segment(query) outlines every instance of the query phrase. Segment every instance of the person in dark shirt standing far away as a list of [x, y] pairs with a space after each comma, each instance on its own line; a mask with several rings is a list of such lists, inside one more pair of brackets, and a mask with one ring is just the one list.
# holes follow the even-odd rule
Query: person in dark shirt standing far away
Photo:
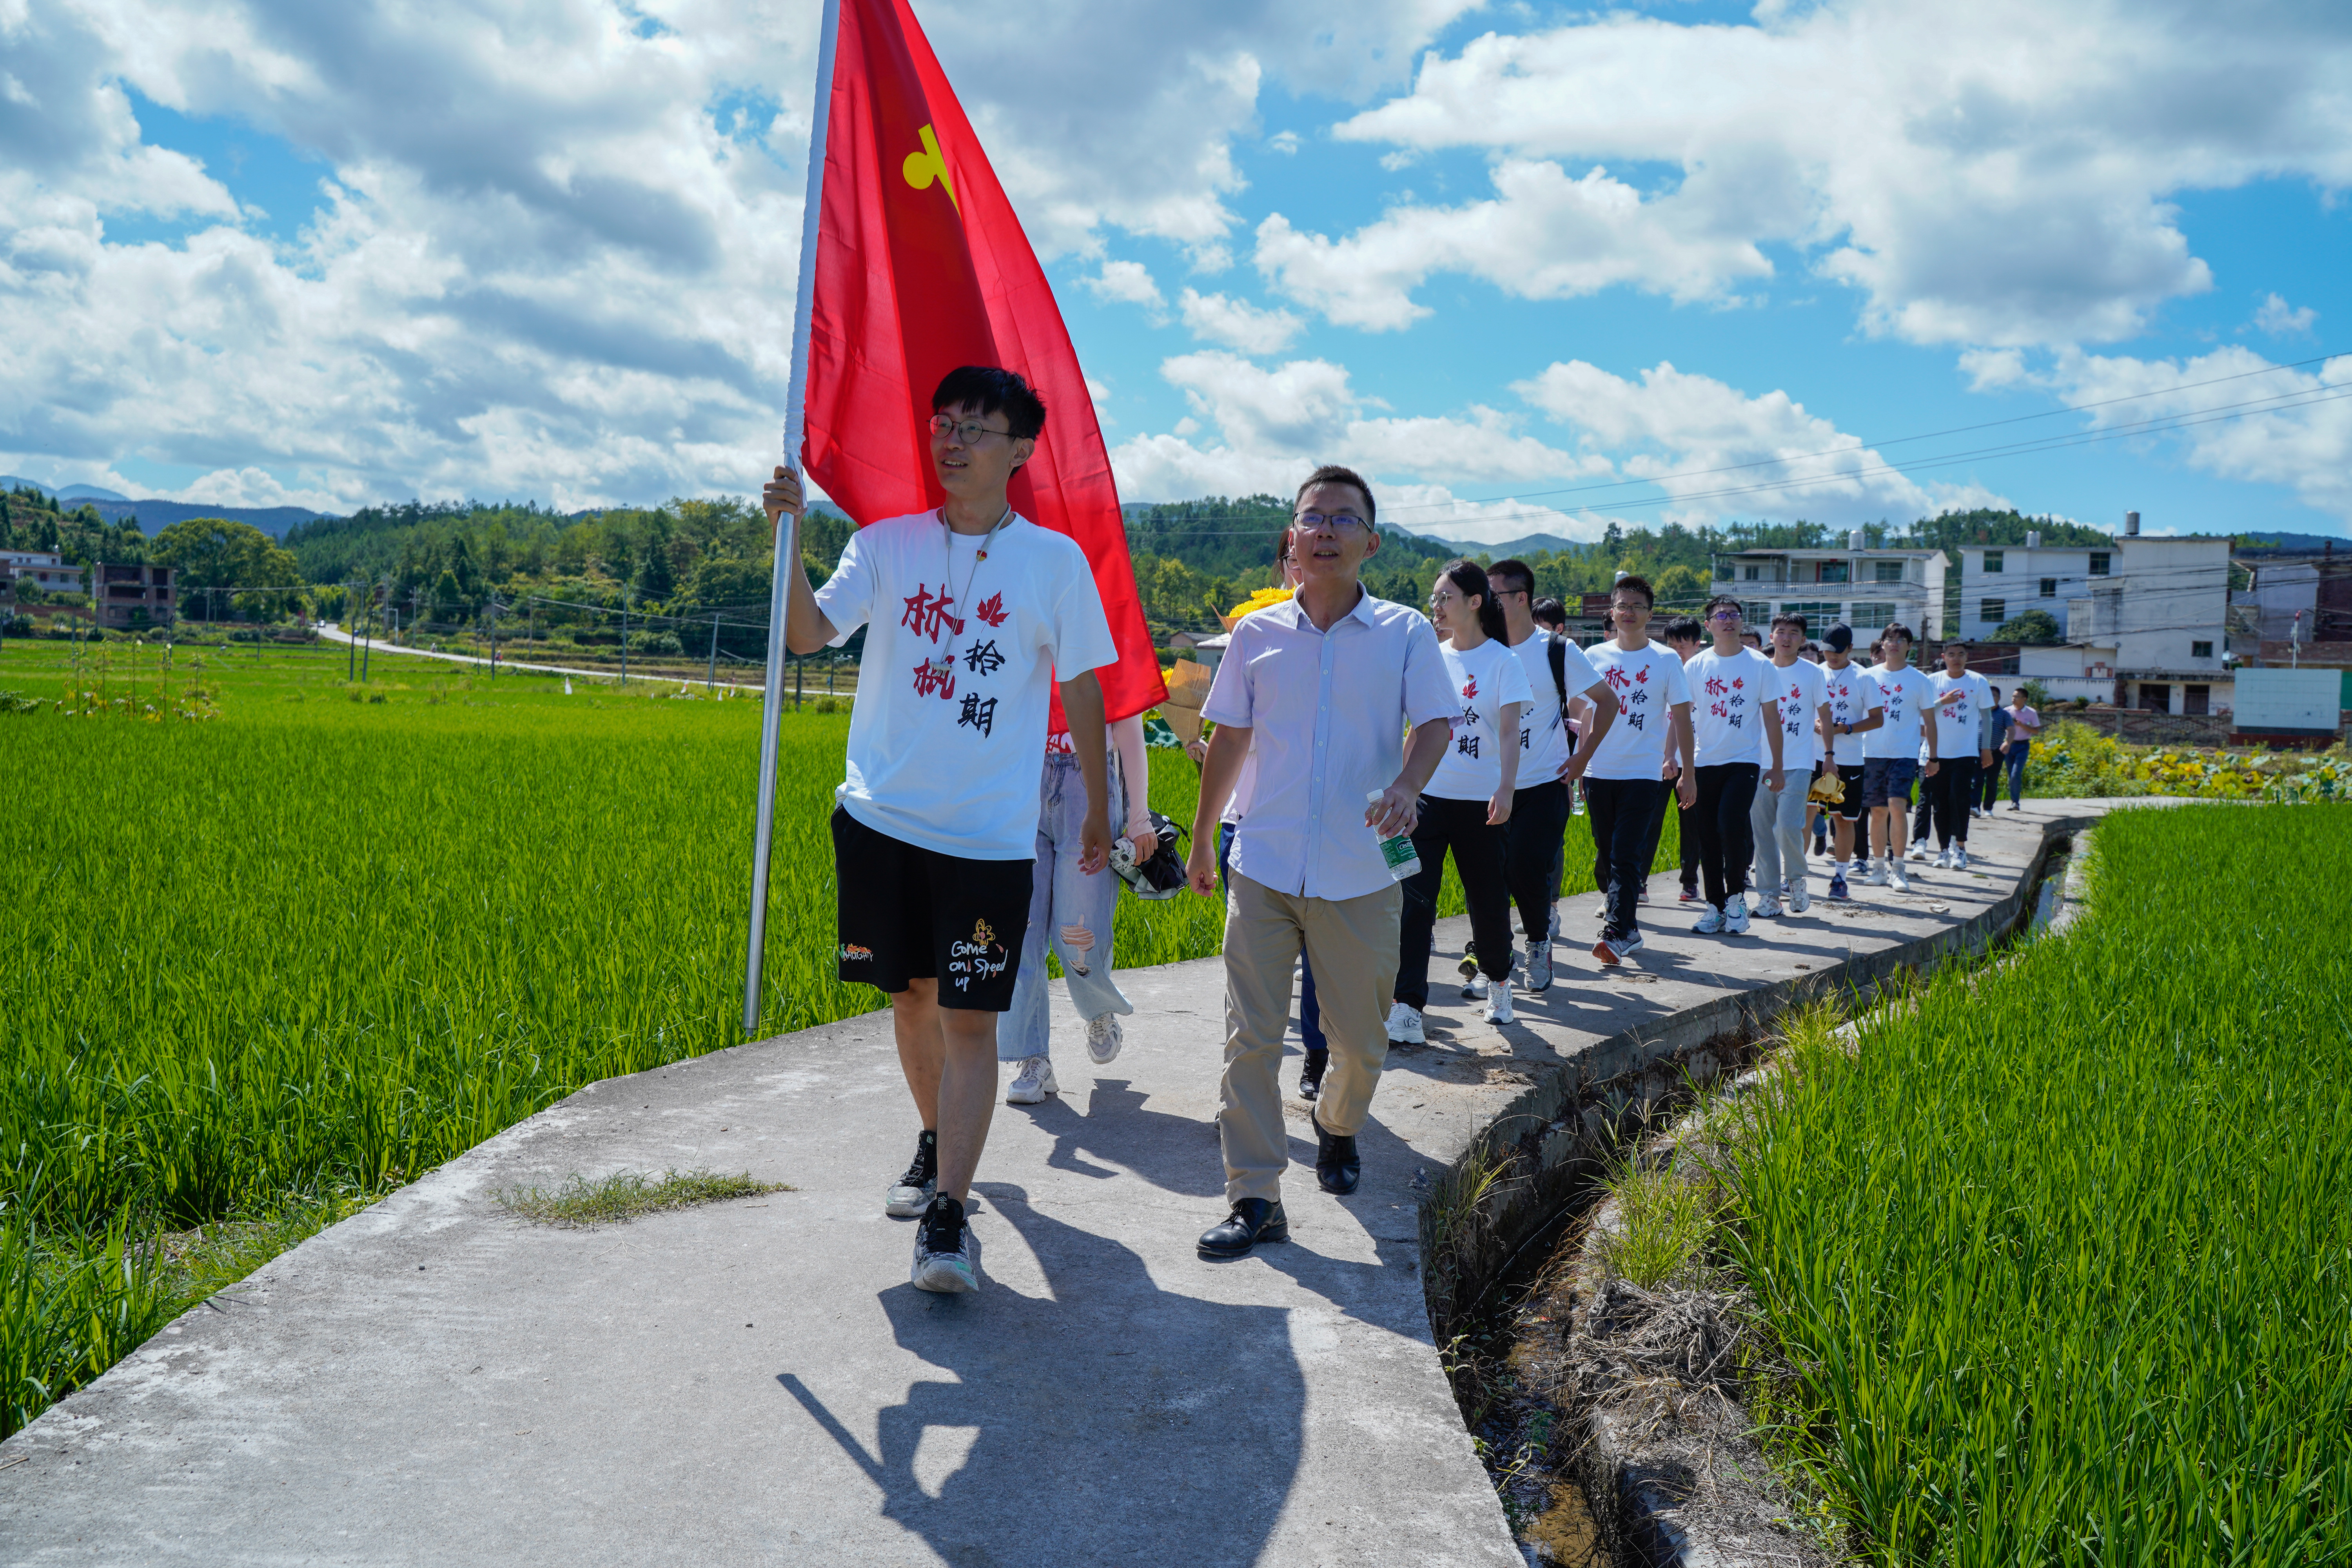
[[[789, 578], [786, 645], [795, 655], [842, 643], [861, 626], [870, 626], [832, 828], [836, 863], [839, 977], [889, 994], [900, 1064], [922, 1121], [914, 1163], [886, 1195], [887, 1213], [919, 1217], [911, 1279], [919, 1289], [952, 1293], [976, 1289], [979, 1247], [964, 1209], [997, 1099], [997, 1016], [1011, 1005], [1031, 903], [1038, 787], [1037, 738], [1045, 733], [1055, 673], [1087, 799], [1079, 832], [1081, 872], [1103, 875], [1109, 847], [1104, 703], [1095, 671], [1118, 658], [1091, 568], [1076, 542], [1013, 513], [1006, 485], [1033, 452], [1047, 411], [1020, 376], [998, 368], [967, 366], [950, 373], [933, 395], [929, 454], [943, 508], [865, 525], [849, 538], [833, 577], [814, 595], [799, 571], [796, 530], [776, 556]], [[799, 478], [780, 467], [762, 497], [771, 521], [803, 508]]]
[[1617, 581], [1610, 597], [1616, 637], [1586, 651], [1590, 660], [1618, 698], [1620, 714], [1586, 770], [1586, 797], [1606, 904], [1606, 923], [1591, 952], [1604, 964], [1614, 965], [1643, 945], [1636, 914], [1637, 893], [1649, 868], [1645, 855], [1670, 791], [1662, 775], [1671, 751], [1679, 764], [1672, 792], [1686, 808], [1696, 801], [1689, 694], [1682, 659], [1666, 647], [1651, 642], [1646, 630], [1654, 595], [1645, 579], [1630, 574]]
[[[1533, 613], [1534, 574], [1524, 562], [1507, 558], [1486, 568], [1487, 580], [1505, 625], [1505, 640], [1522, 663], [1536, 700], [1519, 728], [1520, 761], [1512, 811], [1507, 826], [1505, 875], [1528, 946], [1523, 982], [1529, 992], [1542, 992], [1552, 983], [1551, 936], [1563, 837], [1571, 812], [1570, 795], [1617, 715], [1617, 699], [1579, 647], [1563, 637], [1538, 630]], [[1565, 721], [1567, 702], [1581, 695], [1593, 705], [1593, 716], [1580, 736], [1569, 731]]]
[[1352, 470], [1326, 465], [1309, 477], [1294, 501], [1294, 532], [1300, 583], [1293, 600], [1255, 613], [1236, 625], [1202, 712], [1217, 726], [1203, 769], [1187, 872], [1196, 893], [1215, 894], [1215, 819], [1255, 742], [1257, 763], [1250, 798], [1231, 847], [1225, 932], [1226, 1038], [1219, 1122], [1231, 1215], [1199, 1238], [1203, 1255], [1228, 1258], [1289, 1236], [1280, 1191], [1289, 1142], [1277, 1075], [1301, 940], [1316, 974], [1330, 1066], [1314, 1109], [1318, 1182], [1328, 1193], [1351, 1193], [1361, 1173], [1355, 1138], [1366, 1120], [1388, 1047], [1382, 1019], [1395, 979], [1402, 895], [1380, 844], [1415, 828], [1421, 793], [1445, 751], [1458, 708], [1431, 624], [1415, 610], [1371, 597], [1360, 584], [1361, 563], [1380, 548], [1370, 488]]

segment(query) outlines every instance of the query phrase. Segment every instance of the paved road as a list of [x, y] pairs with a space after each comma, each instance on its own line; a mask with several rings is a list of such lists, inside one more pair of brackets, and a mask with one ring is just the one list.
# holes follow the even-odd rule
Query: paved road
[[[1450, 1396], [1422, 1299], [1416, 1202], [1486, 1118], [1599, 1041], [1751, 988], [1950, 929], [2011, 892], [2052, 813], [2040, 807], [1979, 827], [1982, 873], [1917, 872], [1907, 900], [1878, 891], [1730, 940], [1689, 934], [1664, 876], [1652, 944], [1631, 973], [1601, 973], [1580, 947], [1562, 946], [1561, 981], [1498, 1032], [1447, 994], [1433, 1007], [1430, 1046], [1392, 1051], [1354, 1196], [1322, 1195], [1303, 1163], [1288, 1184], [1296, 1240], [1223, 1265], [1198, 1259], [1192, 1239], [1223, 1213], [1214, 1116], [1223, 990], [1219, 960], [1120, 973], [1138, 1007], [1121, 1058], [1097, 1069], [1072, 1043], [1056, 1049], [1063, 1095], [1037, 1108], [1001, 1108], [979, 1186], [984, 1290], [970, 1299], [925, 1296], [906, 1283], [912, 1227], [878, 1212], [915, 1131], [882, 1014], [592, 1086], [272, 1262], [0, 1447], [1, 1554], [13, 1563], [1084, 1564], [1517, 1565], [1517, 1552]], [[544, 1228], [507, 1216], [491, 1194], [583, 1173], [698, 1166], [751, 1173], [800, 1190], [593, 1231]], [[1291, 1102], [1294, 1154], [1312, 1160], [1306, 1106]], [[1567, 930], [1586, 933], [1596, 898], [1570, 900]], [[1055, 987], [1057, 1040], [1083, 1037]], [[1440, 926], [1449, 953], [1467, 933], [1456, 921]]]
[[[619, 672], [613, 668], [564, 666], [518, 660], [501, 655], [496, 665], [501, 669], [570, 676], [604, 681], [618, 681]], [[489, 658], [376, 641], [370, 645], [373, 652], [396, 656], [422, 658], [459, 664], [487, 667], [492, 662]], [[317, 622], [314, 627], [324, 640], [350, 645], [361, 641], [331, 623]], [[648, 675], [639, 671], [636, 679], [652, 684], [677, 680], [691, 686], [705, 686], [700, 679], [687, 679], [672, 674]], [[747, 692], [761, 692], [763, 687], [756, 682], [748, 684], [733, 680], [715, 684]], [[839, 700], [847, 700], [851, 693], [834, 693]]]

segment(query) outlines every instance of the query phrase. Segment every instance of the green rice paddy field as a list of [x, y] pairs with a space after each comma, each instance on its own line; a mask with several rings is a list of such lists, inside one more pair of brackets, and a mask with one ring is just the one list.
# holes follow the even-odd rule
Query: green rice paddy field
[[[117, 642], [80, 672], [86, 718], [57, 710], [75, 681], [65, 645], [16, 642], [0, 654], [0, 754], [18, 841], [0, 899], [12, 939], [0, 988], [0, 1436], [111, 1363], [184, 1307], [313, 1230], [593, 1080], [738, 1044], [758, 732], [756, 700], [712, 700], [672, 682], [627, 688], [474, 671], [378, 653], [366, 688], [349, 687], [340, 647], [240, 647], [172, 658]], [[762, 1034], [804, 1027], [880, 1006], [881, 994], [834, 979], [831, 847], [825, 822], [842, 767], [846, 714], [784, 715]], [[1120, 966], [1162, 963], [1217, 951], [1221, 908], [1188, 895], [1161, 903], [1120, 900], [1113, 940]], [[1179, 752], [1152, 752], [1154, 805], [1189, 823], [1197, 774]], [[1570, 856], [1570, 887], [1591, 886]], [[1671, 825], [1660, 858], [1676, 863]]]
[[1781, 1442], [1871, 1562], [1891, 1564], [2294, 1564], [2352, 1562], [2352, 947], [2330, 909], [2352, 879], [2352, 810], [2305, 805], [2190, 807], [2113, 815], [2097, 828], [2087, 915], [1998, 969], [1946, 973], [1916, 1000], [1870, 1016], [1851, 1049], [1817, 1030], [1738, 1139], [1731, 1210], [1736, 1261], [1791, 1371], [1774, 1414]]

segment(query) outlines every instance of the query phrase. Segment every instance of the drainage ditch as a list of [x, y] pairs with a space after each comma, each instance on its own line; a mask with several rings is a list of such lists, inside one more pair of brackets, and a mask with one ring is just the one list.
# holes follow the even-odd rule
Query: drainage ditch
[[1691, 1019], [1726, 1026], [1675, 1049], [1672, 1031], [1643, 1041], [1605, 1041], [1500, 1114], [1422, 1204], [1424, 1279], [1433, 1331], [1459, 1407], [1516, 1538], [1531, 1564], [1575, 1568], [1618, 1568], [1635, 1560], [1622, 1544], [1643, 1534], [1594, 1510], [1622, 1510], [1623, 1499], [1599, 1488], [1584, 1450], [1591, 1426], [1579, 1402], [1571, 1328], [1584, 1242], [1610, 1175], [1682, 1113], [1706, 1087], [1747, 1069], [1772, 1042], [1779, 1016], [1837, 992], [1862, 1006], [1890, 984], [1906, 986], [1943, 956], [1977, 956], [2047, 931], [2063, 912], [2073, 842], [2053, 832], [2017, 891], [1928, 958], [1896, 949], [1801, 984], [1767, 988]]

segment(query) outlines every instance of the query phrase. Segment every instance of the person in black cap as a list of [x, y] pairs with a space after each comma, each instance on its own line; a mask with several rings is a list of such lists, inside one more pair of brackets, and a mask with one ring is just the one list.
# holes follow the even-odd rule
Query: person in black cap
[[1828, 759], [1844, 785], [1835, 821], [1836, 858], [1828, 894], [1833, 901], [1850, 897], [1847, 875], [1853, 857], [1855, 831], [1861, 820], [1864, 763], [1861, 735], [1882, 725], [1884, 710], [1883, 698], [1873, 674], [1851, 659], [1853, 632], [1849, 626], [1839, 623], [1823, 634], [1828, 651], [1822, 668], [1826, 701], [1830, 709], [1832, 756]]

